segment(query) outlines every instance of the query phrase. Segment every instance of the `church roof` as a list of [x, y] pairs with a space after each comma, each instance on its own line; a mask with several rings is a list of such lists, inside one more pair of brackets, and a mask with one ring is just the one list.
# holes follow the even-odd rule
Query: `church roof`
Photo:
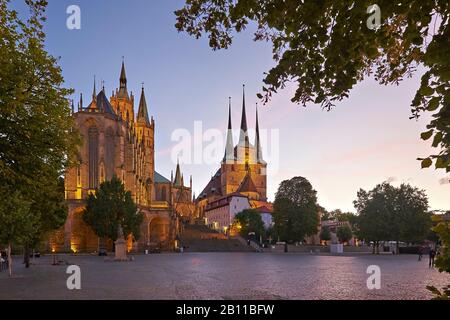
[[262, 213], [268, 213], [272, 214], [273, 212], [273, 208], [268, 207], [270, 206], [264, 205], [260, 207], [258, 207], [256, 208], [257, 212]]
[[169, 180], [157, 172], [155, 170], [154, 175], [154, 179], [155, 183], [170, 183], [170, 180]]
[[109, 114], [116, 115], [113, 108], [110, 103], [104, 92], [104, 90], [101, 90], [99, 94], [97, 96], [96, 104], [98, 109], [102, 112], [108, 113]]
[[250, 173], [247, 173], [247, 174], [239, 187], [237, 191], [238, 192], [258, 192], [256, 187], [251, 177]]
[[211, 179], [204, 189], [203, 190], [199, 195], [197, 199], [200, 200], [201, 198], [208, 197], [213, 195], [220, 196], [222, 195], [221, 182], [221, 173], [220, 168]]
[[150, 126], [150, 124], [147, 106], [144, 90], [143, 86], [140, 99], [138, 112], [137, 117], [137, 121], [145, 123], [148, 126]]
[[238, 146], [244, 146], [246, 147], [250, 145], [249, 140], [247, 123], [246, 114], [246, 110], [245, 91], [245, 85], [243, 85], [243, 93], [242, 112], [241, 121], [240, 134]]
[[183, 185], [182, 176], [180, 168], [179, 161], [177, 164], [175, 177], [174, 184], [176, 186], [181, 186]]
[[118, 96], [119, 98], [123, 98], [129, 100], [129, 97], [127, 87], [127, 81], [124, 62], [123, 60], [122, 63], [120, 77], [120, 85], [118, 93]]

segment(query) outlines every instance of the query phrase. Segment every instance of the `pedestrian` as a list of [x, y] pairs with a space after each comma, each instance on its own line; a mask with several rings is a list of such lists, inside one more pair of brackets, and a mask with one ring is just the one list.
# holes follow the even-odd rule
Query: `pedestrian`
[[429, 254], [429, 268], [434, 268], [434, 267], [436, 252], [434, 249], [430, 249]]
[[421, 261], [422, 260], [423, 252], [423, 248], [421, 245], [418, 249], [418, 255], [419, 253], [418, 261]]

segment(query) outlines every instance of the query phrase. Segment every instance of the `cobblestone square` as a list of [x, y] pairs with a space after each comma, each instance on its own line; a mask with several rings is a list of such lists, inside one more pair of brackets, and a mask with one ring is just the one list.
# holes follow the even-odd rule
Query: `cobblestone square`
[[[9, 280], [7, 272], [0, 273], [0, 299], [173, 299], [371, 299], [428, 299], [432, 297], [426, 289], [427, 284], [441, 287], [450, 283], [450, 275], [440, 273], [436, 270], [429, 269], [425, 257], [420, 263], [415, 255], [382, 255], [378, 256], [366, 255], [338, 256], [297, 254], [217, 253], [187, 253], [175, 254], [136, 255], [133, 262], [106, 262], [103, 257], [89, 256], [59, 256], [70, 264], [78, 265], [81, 269], [81, 290], [67, 290], [66, 281], [69, 276], [66, 272], [67, 266], [52, 266], [53, 257], [47, 256], [36, 260], [36, 264], [29, 269], [24, 269], [20, 259], [16, 258], [14, 268], [15, 276]], [[366, 280], [370, 276], [366, 272], [368, 265], [378, 265], [381, 269], [381, 290], [367, 290]]]

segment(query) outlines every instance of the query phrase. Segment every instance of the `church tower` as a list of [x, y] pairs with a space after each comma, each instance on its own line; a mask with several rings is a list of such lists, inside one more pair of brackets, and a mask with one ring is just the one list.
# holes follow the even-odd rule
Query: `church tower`
[[154, 198], [154, 191], [152, 187], [154, 182], [154, 122], [153, 118], [149, 118], [148, 110], [144, 88], [143, 86], [142, 88], [137, 116], [136, 128], [138, 147], [138, 154], [137, 161], [141, 162], [142, 172], [139, 174], [143, 177], [143, 181], [138, 181], [139, 187], [142, 191], [141, 194], [143, 198], [139, 202], [145, 205], [149, 205]]
[[221, 163], [220, 178], [222, 194], [226, 195], [231, 193], [238, 192], [248, 195], [252, 199], [266, 201], [266, 162], [263, 160], [259, 129], [258, 111], [256, 111], [256, 122], [255, 145], [251, 145], [248, 132], [246, 110], [245, 85], [243, 89], [242, 112], [239, 139], [238, 143], [234, 148], [233, 141], [231, 118], [231, 100], [229, 103], [229, 111], [227, 135], [224, 158]]
[[131, 126], [134, 121], [134, 97], [133, 93], [129, 94], [127, 87], [127, 80], [124, 61], [122, 59], [122, 63], [119, 81], [119, 89], [112, 93], [110, 100], [110, 102], [114, 109], [117, 114]]

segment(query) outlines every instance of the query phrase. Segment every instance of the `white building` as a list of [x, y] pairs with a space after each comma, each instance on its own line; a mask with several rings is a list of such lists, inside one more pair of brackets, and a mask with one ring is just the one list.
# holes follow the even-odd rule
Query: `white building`
[[250, 209], [251, 207], [248, 197], [244, 195], [238, 193], [234, 193], [226, 196], [213, 201], [206, 206], [205, 211], [206, 224], [211, 228], [225, 233], [228, 231], [234, 220], [236, 215], [246, 209]]
[[271, 209], [266, 206], [263, 206], [256, 209], [260, 214], [263, 222], [264, 224], [264, 228], [267, 230], [271, 229], [273, 226], [274, 225], [272, 215], [272, 209]]

